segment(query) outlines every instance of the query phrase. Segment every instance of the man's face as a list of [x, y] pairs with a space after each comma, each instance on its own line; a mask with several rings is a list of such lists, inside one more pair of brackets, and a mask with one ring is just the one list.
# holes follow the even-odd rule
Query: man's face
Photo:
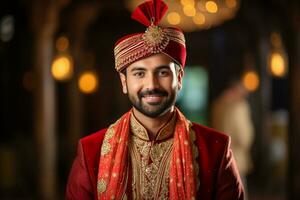
[[176, 68], [175, 64], [172, 59], [167, 56], [163, 54], [157, 54], [152, 56], [151, 56], [133, 63], [126, 68], [126, 75], [120, 73], [120, 76], [122, 84], [123, 92], [128, 95], [129, 98], [135, 109], [147, 116], [154, 118], [164, 114], [168, 111], [174, 106], [178, 91], [180, 90], [182, 85], [182, 81], [183, 71], [179, 69], [176, 73]]

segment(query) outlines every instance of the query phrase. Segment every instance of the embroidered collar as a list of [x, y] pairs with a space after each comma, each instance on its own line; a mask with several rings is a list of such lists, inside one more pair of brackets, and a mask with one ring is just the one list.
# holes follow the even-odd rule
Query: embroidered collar
[[[133, 114], [132, 113], [130, 120], [130, 125], [132, 134], [137, 137], [143, 140], [150, 141], [150, 136], [149, 138], [148, 132], [144, 126], [137, 120]], [[173, 136], [175, 127], [176, 120], [176, 116], [175, 111], [171, 119], [171, 120], [164, 125], [159, 131], [154, 141], [157, 141], [167, 139]]]

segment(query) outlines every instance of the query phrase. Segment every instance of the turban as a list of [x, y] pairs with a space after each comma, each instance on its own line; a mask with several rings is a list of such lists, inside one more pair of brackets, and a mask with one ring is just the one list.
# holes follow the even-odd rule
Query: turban
[[138, 6], [133, 12], [131, 16], [133, 19], [143, 24], [148, 27], [145, 32], [141, 33], [137, 33], [124, 36], [115, 43], [114, 51], [115, 59], [115, 67], [118, 72], [122, 71], [124, 69], [129, 65], [136, 61], [150, 56], [155, 54], [162, 53], [168, 56], [172, 59], [183, 68], [185, 66], [186, 54], [185, 40], [183, 32], [180, 29], [171, 27], [164, 27], [158, 26], [160, 21], [166, 12], [168, 8], [166, 4], [161, 0], [150, 0]]

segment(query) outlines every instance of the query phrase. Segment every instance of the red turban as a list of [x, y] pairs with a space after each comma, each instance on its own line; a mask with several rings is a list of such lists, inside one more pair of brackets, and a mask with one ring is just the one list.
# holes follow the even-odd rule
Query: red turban
[[144, 33], [137, 33], [125, 36], [120, 39], [116, 42], [114, 50], [115, 58], [115, 69], [119, 72], [135, 61], [145, 58], [158, 53], [163, 53], [170, 57], [178, 64], [183, 68], [185, 66], [186, 54], [185, 40], [183, 32], [179, 28], [163, 27], [158, 26], [161, 19], [164, 15], [167, 10], [167, 5], [161, 0], [150, 0], [140, 5], [136, 8], [132, 14], [132, 18], [145, 25], [148, 27]]

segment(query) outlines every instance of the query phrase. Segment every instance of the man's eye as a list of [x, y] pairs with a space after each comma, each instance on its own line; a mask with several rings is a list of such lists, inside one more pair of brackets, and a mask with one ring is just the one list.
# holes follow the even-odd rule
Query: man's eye
[[163, 71], [159, 71], [159, 76], [165, 76], [169, 75], [169, 72], [165, 70]]
[[139, 77], [143, 77], [144, 76], [144, 72], [137, 72], [133, 74], [134, 76]]

